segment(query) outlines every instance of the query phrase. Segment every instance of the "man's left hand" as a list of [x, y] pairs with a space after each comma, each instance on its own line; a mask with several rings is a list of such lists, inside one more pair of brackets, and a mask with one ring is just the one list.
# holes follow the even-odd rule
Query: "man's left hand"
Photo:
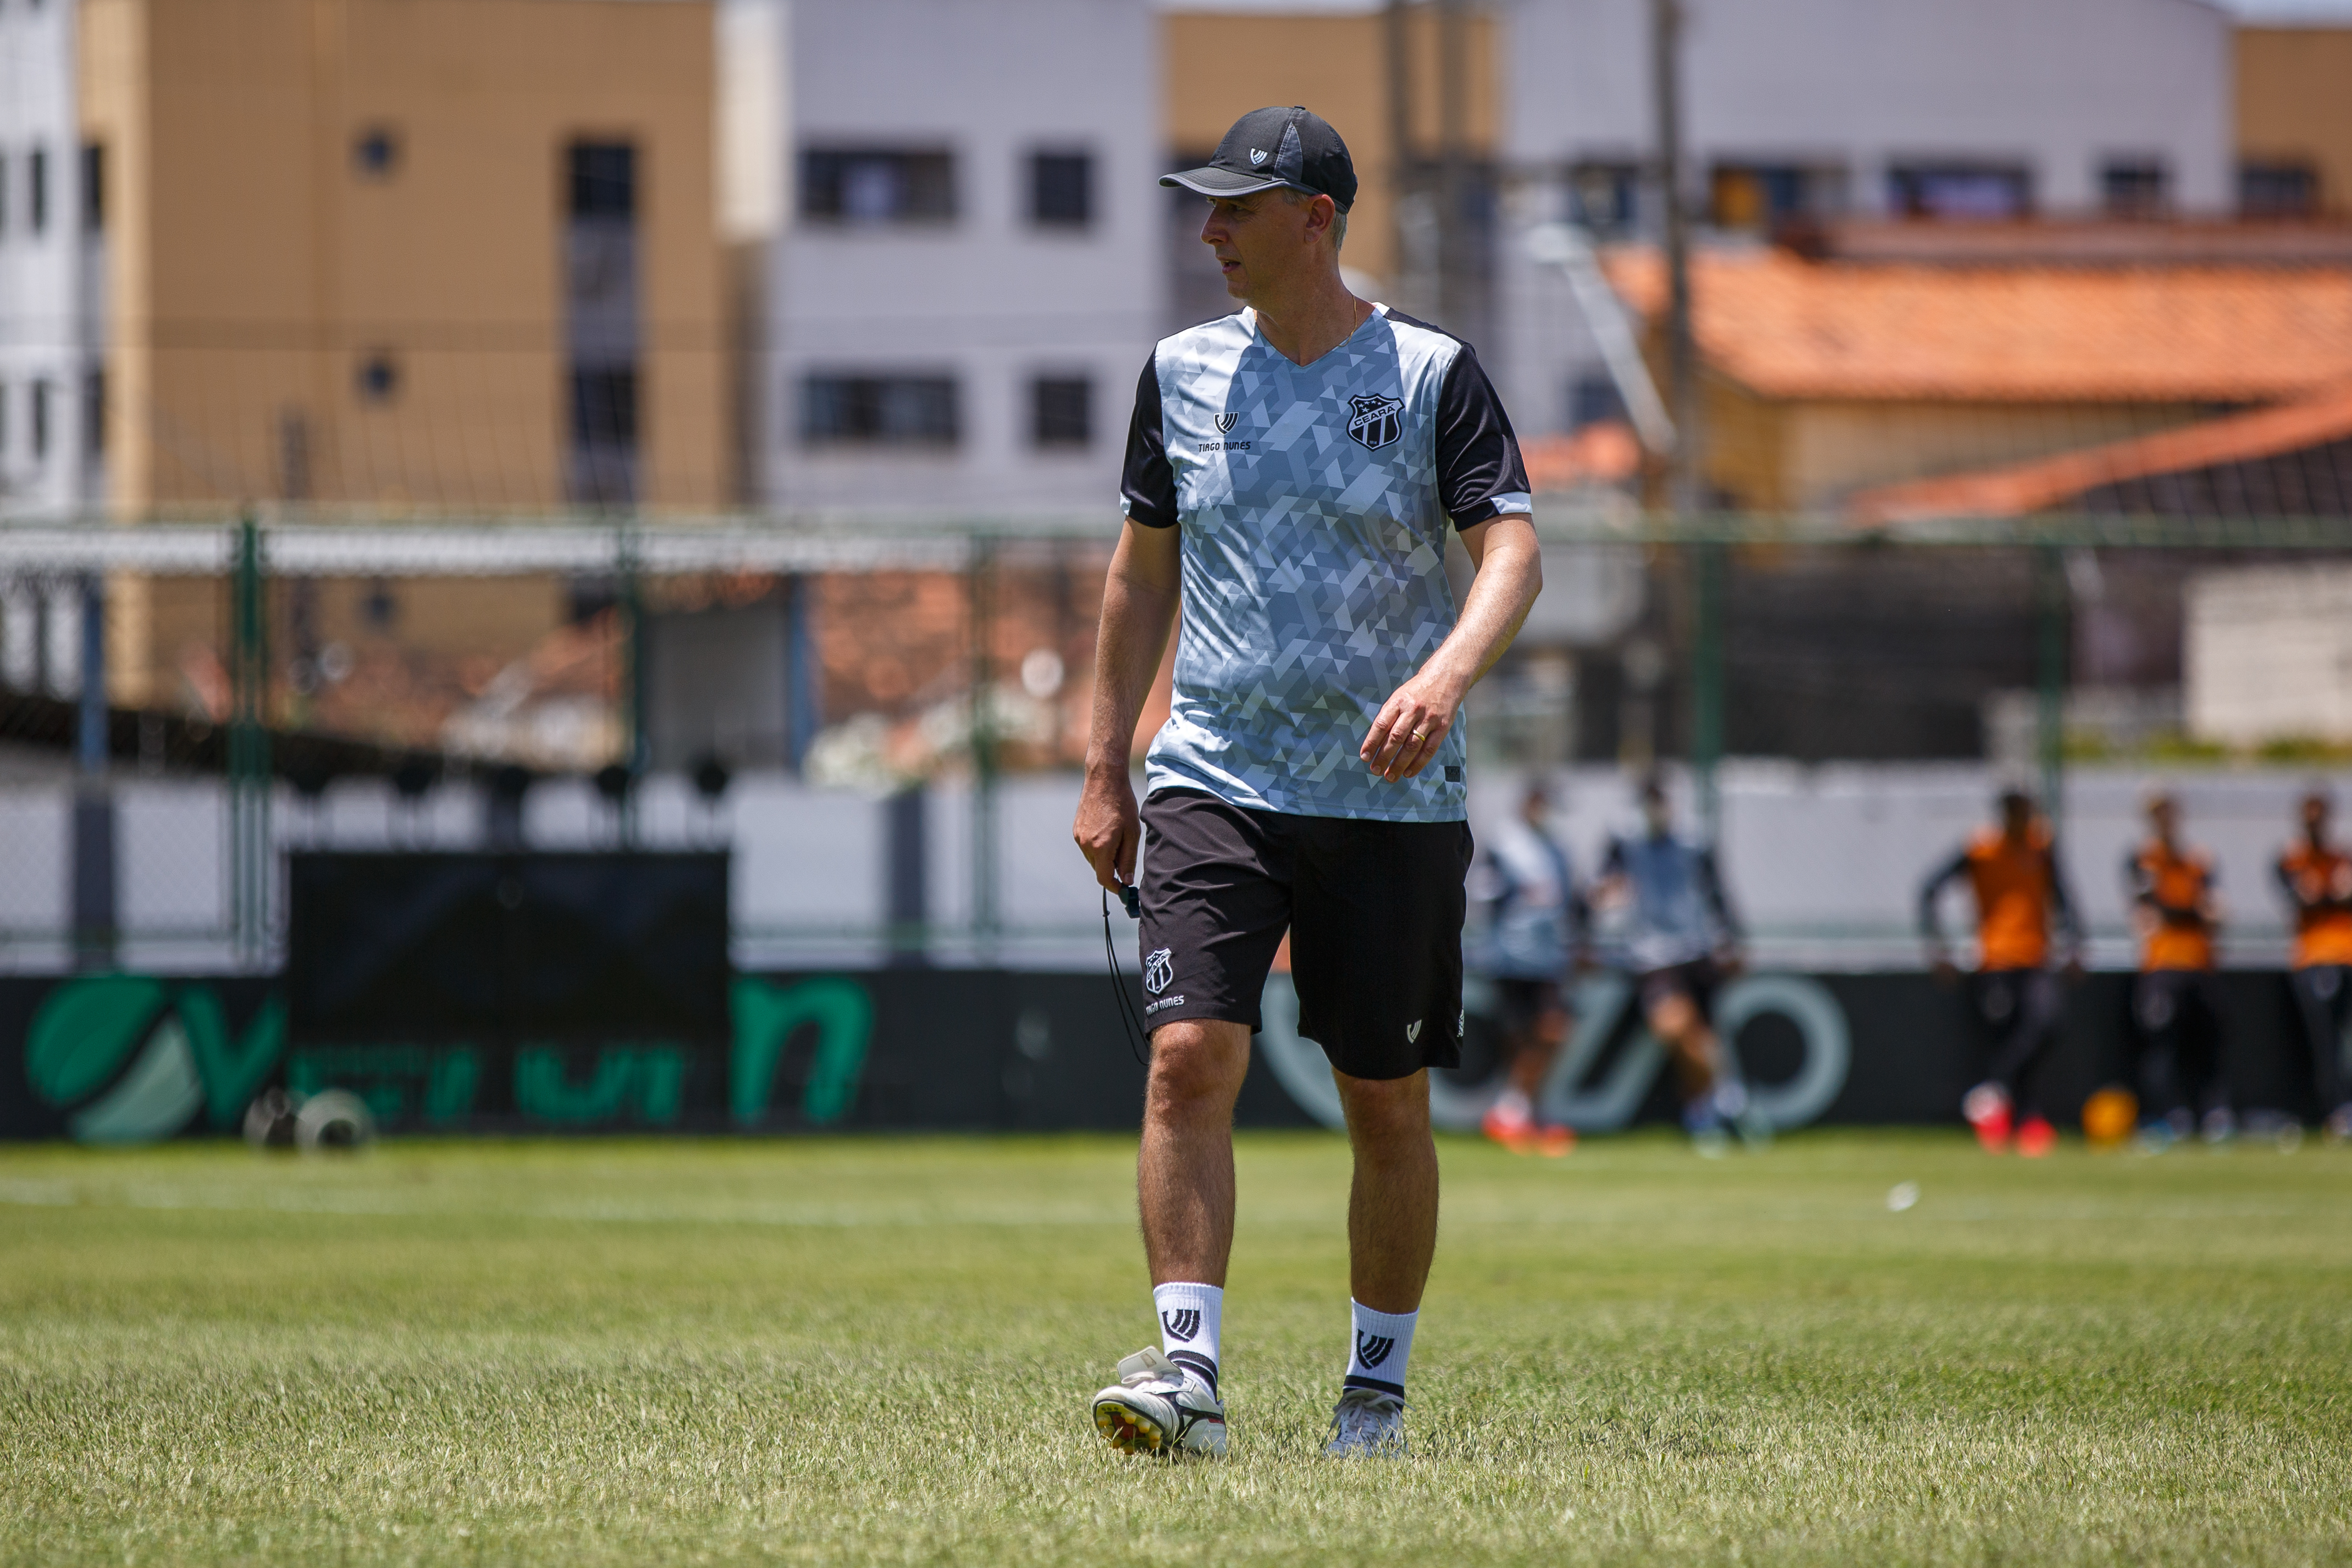
[[1397, 689], [1382, 707], [1359, 752], [1374, 773], [1390, 783], [1415, 777], [1434, 756], [1456, 716], [1462, 695], [1451, 682], [1425, 668]]

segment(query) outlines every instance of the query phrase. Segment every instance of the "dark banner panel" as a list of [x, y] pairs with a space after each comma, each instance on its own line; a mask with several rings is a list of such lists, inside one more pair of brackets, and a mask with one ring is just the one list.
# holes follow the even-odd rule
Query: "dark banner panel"
[[287, 858], [289, 903], [286, 996], [292, 1036], [303, 1041], [510, 1042], [522, 1038], [597, 1043], [636, 1034], [716, 1047], [729, 1039], [729, 857], [723, 853], [295, 852]]
[[[475, 1035], [438, 1019], [412, 1030], [405, 1012], [373, 1031], [350, 1008], [308, 1031], [279, 978], [0, 977], [0, 1137], [123, 1142], [234, 1131], [263, 1088], [356, 1092], [388, 1131], [661, 1131], [770, 1133], [821, 1130], [1121, 1130], [1138, 1125], [1143, 1075], [1105, 975], [897, 969], [856, 973], [742, 975], [725, 982], [720, 1035], [620, 1012], [598, 1037], [562, 1015], [543, 1034], [509, 1012]], [[1716, 1008], [1768, 1114], [1777, 1124], [1951, 1122], [1988, 1050], [1962, 995], [1921, 974], [1761, 974], [1725, 986]], [[1595, 975], [1578, 987], [1578, 1027], [1542, 1095], [1547, 1111], [1590, 1133], [1673, 1115], [1672, 1076], [1622, 976]], [[2282, 974], [2249, 972], [2224, 976], [2229, 1030], [2222, 1060], [2236, 1104], [2312, 1117], [2309, 1065]], [[1245, 1126], [1337, 1125], [1337, 1098], [1318, 1048], [1297, 1036], [1295, 994], [1275, 976], [1237, 1120]], [[2041, 1084], [2048, 1110], [2071, 1121], [2090, 1090], [2129, 1071], [2128, 975], [2095, 974], [2069, 987], [2067, 1018]], [[1465, 1068], [1432, 1084], [1436, 1121], [1457, 1131], [1475, 1127], [1496, 1086], [1496, 1035], [1474, 984]]]

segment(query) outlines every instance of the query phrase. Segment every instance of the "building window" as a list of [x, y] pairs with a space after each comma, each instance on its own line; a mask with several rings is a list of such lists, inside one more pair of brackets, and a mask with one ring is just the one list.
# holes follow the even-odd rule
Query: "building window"
[[45, 459], [48, 456], [50, 434], [50, 387], [47, 380], [36, 380], [31, 384], [30, 432], [30, 454], [37, 461]]
[[635, 148], [628, 142], [574, 142], [569, 149], [569, 215], [573, 218], [634, 219], [635, 205]]
[[85, 234], [97, 235], [103, 232], [105, 222], [105, 151], [101, 142], [84, 143], [81, 152], [81, 213], [82, 227]]
[[354, 172], [361, 178], [374, 181], [389, 180], [396, 172], [400, 162], [402, 147], [397, 132], [387, 127], [377, 126], [362, 130], [352, 140], [352, 160]]
[[9, 192], [9, 161], [4, 153], [0, 153], [0, 236], [5, 236], [8, 228], [10, 213]]
[[1715, 226], [1728, 230], [1770, 231], [1793, 220], [1833, 216], [1844, 206], [1845, 177], [1843, 168], [1780, 164], [1722, 163], [1715, 166], [1710, 177], [1711, 217]]
[[9, 449], [8, 437], [9, 393], [6, 382], [0, 382], [0, 458], [5, 458]]
[[2159, 216], [2167, 210], [2168, 199], [2167, 170], [2159, 161], [2145, 158], [2111, 159], [2103, 164], [2100, 175], [2101, 202], [2105, 215], [2114, 218], [2135, 219]]
[[820, 373], [806, 376], [802, 397], [803, 436], [810, 444], [858, 443], [898, 445], [953, 445], [961, 437], [957, 383], [948, 375], [891, 375]]
[[1599, 236], [1616, 236], [1630, 230], [1636, 221], [1642, 171], [1634, 163], [1587, 162], [1575, 164], [1570, 172], [1569, 195], [1570, 220]]
[[633, 368], [575, 369], [572, 376], [572, 445], [576, 447], [634, 450], [638, 439], [638, 377]]
[[1033, 222], [1041, 226], [1081, 227], [1092, 223], [1092, 155], [1082, 152], [1039, 152], [1030, 158], [1030, 215]]
[[2241, 165], [2239, 175], [2239, 196], [2241, 215], [2250, 218], [2297, 218], [2315, 216], [2319, 209], [2319, 178], [2311, 163], [2296, 162], [2249, 162]]
[[1598, 423], [1626, 420], [1627, 412], [1616, 382], [1608, 374], [1581, 374], [1572, 378], [1569, 391], [1569, 426], [1572, 431]]
[[2019, 166], [1953, 163], [1896, 165], [1889, 169], [1889, 206], [1897, 216], [1918, 218], [1997, 220], [2024, 217], [2033, 210], [2030, 172]]
[[46, 148], [35, 147], [27, 156], [27, 172], [28, 228], [36, 236], [46, 232], [48, 209], [48, 161]]
[[802, 214], [808, 219], [853, 224], [888, 224], [950, 221], [956, 215], [953, 157], [947, 151], [847, 148], [814, 148], [803, 151], [802, 163]]
[[92, 369], [84, 374], [82, 401], [85, 457], [93, 460], [102, 458], [106, 449], [106, 377], [103, 369]]
[[1091, 444], [1091, 381], [1084, 376], [1040, 376], [1031, 384], [1033, 442], [1040, 447], [1082, 447]]
[[376, 405], [390, 403], [398, 392], [400, 375], [397, 362], [388, 352], [379, 351], [367, 354], [359, 364], [355, 377], [357, 394], [362, 402]]

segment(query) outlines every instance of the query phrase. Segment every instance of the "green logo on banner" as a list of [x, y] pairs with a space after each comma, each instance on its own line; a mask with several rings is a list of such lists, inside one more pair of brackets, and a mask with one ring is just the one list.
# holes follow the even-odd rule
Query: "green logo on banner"
[[803, 1027], [814, 1026], [815, 1051], [802, 1094], [802, 1113], [809, 1123], [827, 1126], [847, 1115], [860, 1085], [873, 1027], [873, 1003], [863, 986], [845, 977], [815, 977], [787, 987], [745, 976], [735, 981], [730, 995], [734, 1043], [730, 1074], [733, 1117], [739, 1125], [754, 1126], [767, 1118], [777, 1070], [789, 1042]]
[[219, 999], [208, 985], [169, 986], [145, 975], [111, 974], [75, 978], [46, 995], [27, 1031], [25, 1056], [27, 1082], [43, 1103], [65, 1111], [71, 1136], [85, 1142], [141, 1142], [168, 1137], [184, 1129], [201, 1110], [215, 1129], [232, 1127], [284, 1049], [284, 1009], [275, 996], [264, 1004], [240, 1037], [232, 1038]]

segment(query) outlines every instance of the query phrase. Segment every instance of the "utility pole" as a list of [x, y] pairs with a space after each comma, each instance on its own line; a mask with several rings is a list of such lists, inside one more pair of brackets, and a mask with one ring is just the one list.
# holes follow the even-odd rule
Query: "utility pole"
[[[1665, 501], [1670, 516], [1685, 522], [1696, 517], [1703, 508], [1702, 436], [1696, 355], [1693, 330], [1681, 77], [1681, 0], [1652, 0], [1654, 102], [1664, 258], [1667, 276], [1666, 339], [1667, 397], [1675, 431], [1666, 473]], [[1719, 840], [1721, 825], [1718, 770], [1724, 745], [1726, 697], [1723, 639], [1725, 544], [1701, 539], [1690, 545], [1692, 634], [1690, 755], [1705, 837], [1710, 844]]]
[[[1414, 150], [1412, 97], [1410, 17], [1406, 0], [1388, 0], [1384, 9], [1385, 45], [1391, 163], [1390, 173], [1394, 286], [1391, 290], [1391, 299], [1408, 299], [1411, 291], [1403, 285], [1411, 270], [1413, 242], [1412, 214], [1419, 190], [1419, 170]], [[1421, 301], [1410, 300], [1410, 308], [1420, 309]]]
[[1693, 335], [1680, 71], [1681, 0], [1652, 0], [1653, 79], [1657, 168], [1668, 292], [1666, 316], [1666, 395], [1676, 433], [1668, 466], [1667, 505], [1676, 517], [1689, 517], [1700, 508], [1699, 440], [1696, 358]]
[[1471, 260], [1465, 242], [1469, 234], [1467, 149], [1468, 100], [1466, 26], [1463, 0], [1435, 0], [1438, 34], [1439, 175], [1436, 222], [1439, 321], [1452, 331], [1470, 337], [1479, 334], [1484, 323], [1475, 321]]

